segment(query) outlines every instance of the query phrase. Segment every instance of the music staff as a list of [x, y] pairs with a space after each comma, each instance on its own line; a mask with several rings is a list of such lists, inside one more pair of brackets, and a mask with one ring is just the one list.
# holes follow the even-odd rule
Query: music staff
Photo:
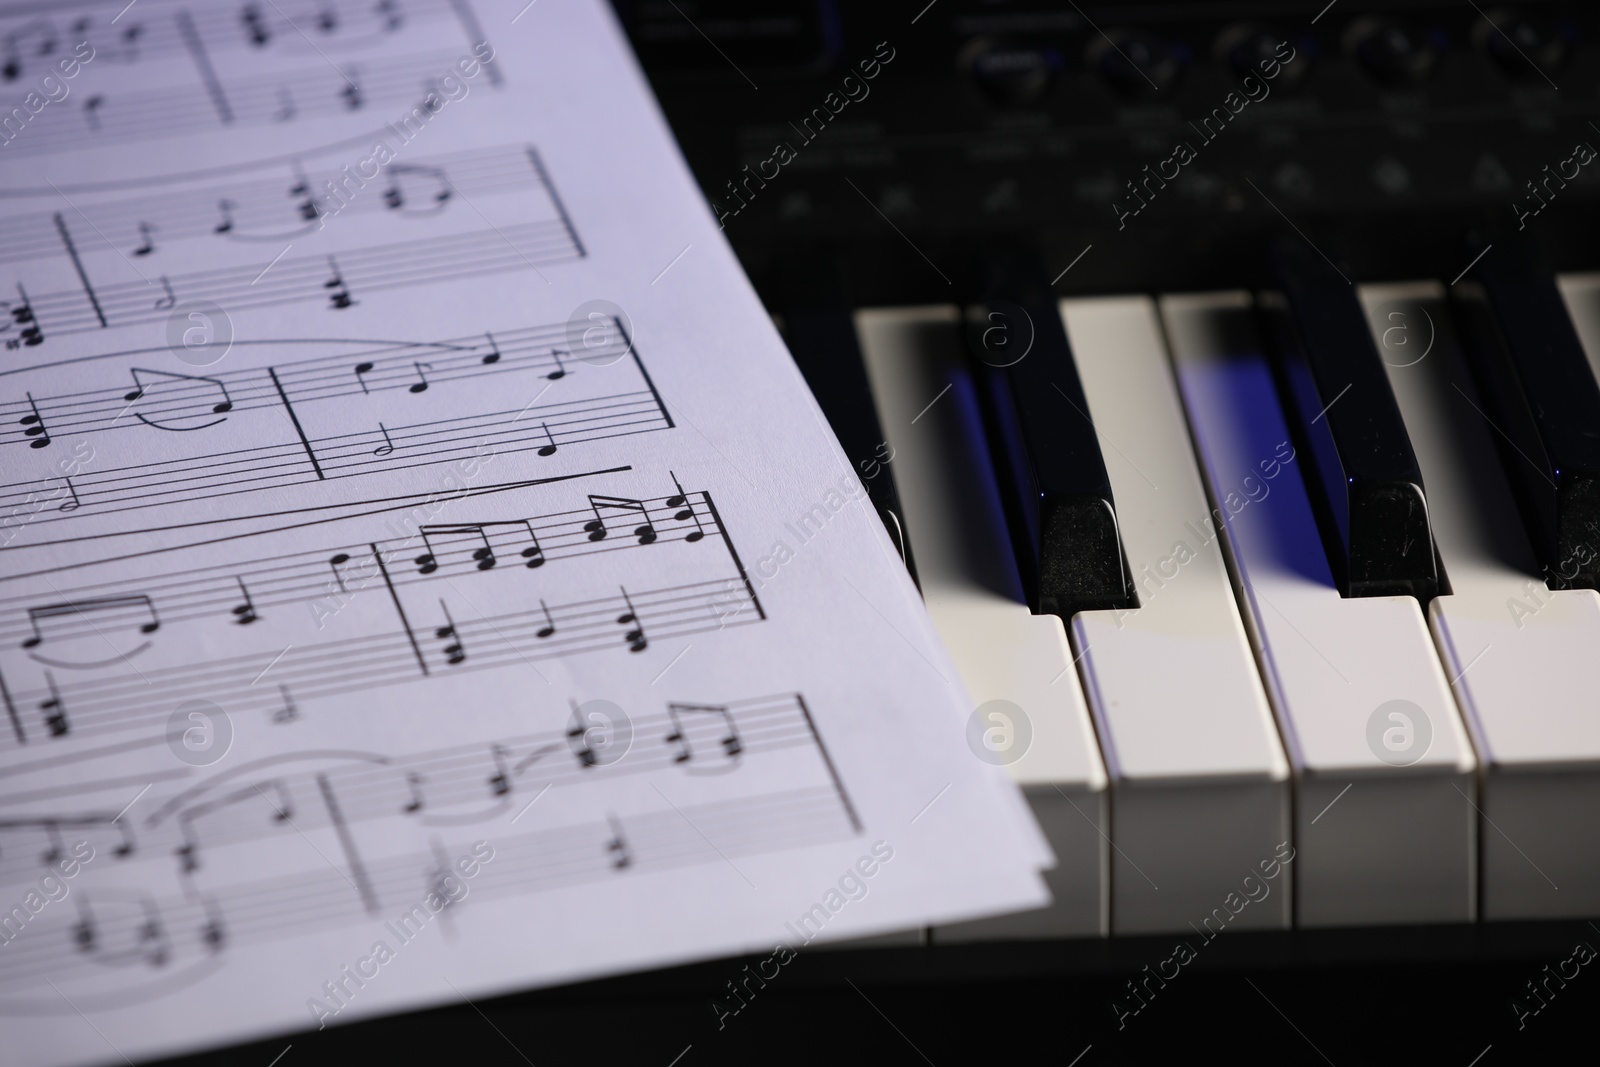
[[[303, 702], [316, 702], [339, 694], [369, 691], [373, 686], [432, 676], [429, 665], [455, 672], [474, 672], [570, 656], [613, 652], [620, 644], [636, 653], [648, 646], [647, 632], [657, 639], [686, 636], [757, 623], [766, 616], [741, 574], [727, 573], [712, 579], [661, 587], [634, 587], [615, 595], [487, 615], [473, 622], [453, 622], [452, 642], [475, 649], [471, 659], [449, 665], [450, 651], [425, 651], [408, 628], [319, 641], [278, 660], [272, 673]], [[276, 649], [254, 658], [188, 659], [154, 674], [98, 672], [84, 683], [45, 671], [44, 685], [33, 687], [20, 678], [11, 684], [11, 696], [21, 712], [10, 736], [0, 735], [0, 750], [13, 749], [44, 738], [145, 735], [164, 729], [168, 715], [199, 678], [205, 678], [208, 698], [226, 706], [232, 716], [258, 715], [267, 720], [279, 709], [278, 693], [271, 687], [252, 685], [252, 679], [277, 653]], [[254, 666], [228, 670], [226, 664], [247, 661]], [[537, 632], [553, 624], [557, 631], [541, 639]]]
[[[428, 284], [443, 274], [458, 277], [512, 273], [579, 258], [583, 255], [564, 223], [557, 221], [539, 221], [431, 238], [363, 247], [340, 253], [337, 262], [326, 256], [286, 257], [273, 263], [270, 255], [250, 264], [165, 276], [160, 300], [207, 300], [235, 309], [282, 306], [311, 301], [335, 311], [351, 306], [362, 293], [382, 292]], [[34, 295], [28, 299], [26, 320], [17, 317], [23, 306], [12, 305], [13, 327], [26, 322], [42, 336], [68, 335], [113, 327], [165, 321], [168, 315], [151, 298], [153, 281], [144, 279], [96, 285], [85, 278], [82, 287]], [[19, 345], [29, 343], [18, 334]]]
[[[163, 236], [159, 249], [151, 242], [151, 253], [193, 240], [231, 246], [287, 241], [314, 228], [304, 224], [323, 215], [322, 203], [353, 214], [389, 213], [409, 217], [434, 217], [449, 208], [454, 190], [473, 201], [505, 195], [521, 195], [527, 215], [560, 217], [560, 211], [542, 177], [535, 148], [511, 145], [420, 159], [411, 164], [390, 163], [379, 172], [389, 180], [381, 198], [363, 194], [356, 175], [321, 167], [303, 168], [299, 159], [289, 165], [284, 178], [262, 178], [255, 175], [285, 166], [281, 164], [259, 164], [238, 181], [193, 187], [194, 180], [182, 174], [171, 177], [171, 189], [159, 195], [103, 200], [74, 198], [74, 205], [97, 231], [109, 234], [146, 228]], [[66, 254], [50, 213], [0, 214], [0, 263], [36, 263]], [[216, 204], [214, 216], [193, 210], [194, 201]], [[286, 199], [284, 179], [290, 180]]]

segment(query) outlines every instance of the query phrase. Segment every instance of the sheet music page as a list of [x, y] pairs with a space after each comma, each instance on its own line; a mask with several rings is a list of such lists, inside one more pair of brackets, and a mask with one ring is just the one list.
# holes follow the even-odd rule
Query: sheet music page
[[600, 0], [280, 0], [80, 2], [0, 10], [0, 1011], [8, 1063], [123, 1062], [646, 966], [911, 927], [1044, 904], [1044, 851], [1012, 785], [968, 750], [966, 696], [876, 516], [694, 185], [610, 11]]

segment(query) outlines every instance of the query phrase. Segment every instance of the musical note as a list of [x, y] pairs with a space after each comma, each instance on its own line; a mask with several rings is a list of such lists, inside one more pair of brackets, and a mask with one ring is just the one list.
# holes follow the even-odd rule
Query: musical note
[[224, 945], [226, 933], [219, 906], [209, 898], [202, 898], [202, 905], [206, 913], [206, 920], [201, 929], [201, 940], [212, 953], [219, 952]]
[[491, 755], [497, 771], [489, 777], [488, 782], [492, 794], [496, 796], [502, 796], [510, 792], [510, 780], [506, 772], [505, 763], [506, 749], [501, 745], [495, 742], [491, 747]]
[[397, 0], [379, 0], [375, 7], [376, 12], [382, 20], [382, 26], [385, 32], [394, 32], [403, 24], [403, 17]]
[[354, 372], [364, 394], [370, 395], [370, 391], [366, 383], [364, 376], [369, 373], [375, 368], [373, 362], [364, 362], [357, 363], [354, 368]]
[[[385, 441], [385, 444], [373, 450], [373, 454], [377, 456], [384, 456], [394, 452], [394, 446], [387, 430], [384, 424], [380, 421], [379, 425]], [[370, 367], [370, 363], [365, 365]]]
[[239, 586], [243, 601], [232, 609], [236, 624], [247, 625], [258, 620], [258, 616], [253, 601], [242, 578], [235, 577]]
[[[192, 395], [196, 390], [192, 383], [206, 383], [198, 392], [207, 393], [214, 388], [221, 399], [209, 402], [209, 414], [225, 414], [232, 411], [234, 405], [226, 385], [219, 378], [186, 375], [140, 368], [130, 368], [136, 387], [123, 395], [123, 400], [130, 403], [147, 398], [153, 388], [167, 387], [165, 391], [174, 398], [156, 409], [158, 415], [173, 411], [178, 412], [173, 417], [178, 419], [198, 417], [198, 410], [183, 410], [207, 407], [208, 398], [201, 398], [197, 404]], [[196, 426], [182, 426], [170, 425], [147, 417], [143, 412], [135, 412], [135, 417], [151, 427], [171, 432], [188, 432], [210, 428], [227, 420], [217, 419]], [[140, 375], [157, 376], [160, 380], [154, 387], [143, 380]]]
[[89, 908], [84, 894], [80, 894], [78, 900], [79, 918], [73, 927], [73, 940], [78, 951], [88, 955], [97, 949], [97, 925]]
[[299, 717], [298, 709], [293, 700], [288, 687], [287, 683], [280, 683], [279, 688], [283, 703], [281, 707], [273, 711], [271, 720], [275, 725], [294, 721]]
[[492, 334], [485, 333], [492, 351], [481, 358], [481, 363], [487, 365], [498, 363], [501, 358], [501, 354], [495, 341]]
[[75, 511], [82, 505], [72, 481], [71, 477], [64, 477], [63, 479], [69, 491], [70, 499], [65, 501], [58, 506], [58, 511], [66, 512]]
[[146, 222], [140, 221], [137, 226], [142, 239], [142, 244], [131, 253], [135, 256], [146, 256], [154, 251], [153, 236], [153, 228]]
[[121, 32], [122, 52], [122, 58], [124, 62], [134, 62], [138, 60], [138, 42], [143, 33], [143, 25], [135, 23], [128, 26]]
[[598, 765], [598, 758], [590, 743], [589, 736], [591, 728], [580, 715], [579, 708], [576, 701], [572, 701], [572, 721], [566, 733], [567, 740], [582, 768], [592, 767]]
[[673, 516], [675, 521], [681, 521], [692, 518], [696, 525], [696, 530], [686, 535], [684, 540], [691, 543], [699, 541], [705, 536], [703, 526], [696, 511], [688, 502], [688, 497], [672, 471], [669, 474], [678, 493], [666, 499], [666, 507], [679, 509]]
[[280, 87], [278, 91], [280, 107], [274, 118], [279, 121], [287, 121], [293, 118], [297, 113], [297, 107], [287, 87]]
[[625, 587], [619, 587], [628, 610], [618, 616], [616, 620], [619, 625], [630, 625], [634, 627], [624, 635], [624, 640], [628, 643], [630, 651], [637, 652], [644, 651], [648, 646], [648, 640], [645, 634], [642, 622], [640, 621], [627, 593]]
[[159, 310], [171, 309], [175, 305], [176, 299], [175, 294], [167, 277], [163, 274], [160, 279], [165, 295], [154, 302], [154, 307]]
[[[567, 372], [565, 370], [561, 360], [561, 356], [565, 350], [556, 349], [552, 349], [551, 354], [556, 363], [556, 369], [546, 374], [545, 378], [552, 381], [559, 380], [565, 377]], [[564, 354], [570, 355], [570, 351]]]
[[35, 449], [46, 447], [52, 442], [36, 403], [30, 392], [25, 394], [32, 413], [23, 417], [18, 421], [25, 427], [24, 436], [35, 438], [29, 445]]
[[53, 25], [47, 20], [39, 19], [8, 35], [5, 40], [6, 59], [0, 70], [6, 81], [12, 81], [21, 76], [24, 69], [19, 44], [25, 38], [36, 35], [39, 39], [39, 47], [32, 53], [36, 57], [46, 57], [54, 53], [57, 43], [57, 35]]
[[408, 391], [413, 394], [421, 393], [425, 391], [429, 388], [429, 384], [423, 371], [425, 369], [432, 370], [432, 364], [414, 361], [414, 366], [418, 375], [419, 381], [409, 386]]
[[[137, 626], [140, 634], [152, 634], [160, 628], [159, 616], [152, 599], [143, 593], [100, 597], [30, 608], [27, 613], [34, 633], [20, 644], [23, 649], [36, 648], [45, 642], [45, 635], [40, 623], [53, 619], [78, 617], [90, 622], [92, 629], [99, 633], [99, 628], [93, 625], [90, 615], [97, 612], [118, 613], [131, 609], [140, 617], [148, 615], [148, 619]], [[114, 616], [112, 621], [121, 621]]]
[[45, 339], [37, 321], [35, 313], [22, 285], [18, 283], [17, 287], [21, 303], [10, 309], [14, 324], [22, 327], [17, 338], [7, 340], [6, 348], [15, 348], [20, 345], [33, 346], [40, 344]]
[[57, 864], [61, 860], [63, 853], [63, 844], [60, 832], [59, 822], [54, 818], [41, 820], [41, 824], [45, 830], [48, 841], [47, 847], [41, 855], [41, 861], [44, 866], [51, 867]]
[[[346, 286], [333, 257], [329, 255], [328, 260], [332, 274], [330, 278], [324, 282], [324, 287], [330, 290], [329, 297], [331, 306], [336, 309], [350, 308], [354, 302]], [[411, 391], [416, 392], [422, 391], [414, 386]]]
[[104, 105], [104, 96], [100, 94], [94, 94], [87, 98], [82, 106], [84, 116], [91, 130], [99, 131], [101, 126], [97, 111]]
[[488, 525], [515, 525], [514, 523], [422, 525], [417, 528], [425, 544], [425, 551], [414, 559], [420, 574], [429, 574], [438, 570], [438, 561], [431, 538], [455, 535], [474, 535], [483, 541], [482, 546], [474, 549], [470, 555], [479, 570], [492, 569], [497, 561], [486, 530]]
[[550, 430], [547, 423], [541, 423], [541, 428], [545, 431], [549, 444], [540, 447], [537, 451], [537, 454], [542, 457], [547, 457], [553, 455], [557, 452], [558, 447]]
[[223, 234], [231, 232], [234, 228], [233, 209], [237, 206], [233, 201], [223, 197], [218, 202], [218, 209], [221, 219], [214, 229], [214, 234]]
[[612, 861], [613, 868], [619, 870], [626, 868], [632, 863], [632, 855], [621, 825], [619, 821], [613, 813], [608, 812], [606, 817], [613, 832], [613, 836], [606, 846], [606, 851], [615, 857]]
[[547, 638], [553, 635], [557, 632], [557, 628], [554, 623], [548, 608], [543, 599], [541, 597], [540, 602], [540, 607], [545, 617], [546, 624], [536, 632], [536, 637], [542, 639]]
[[[382, 195], [385, 207], [389, 210], [402, 212], [410, 216], [437, 214], [452, 197], [453, 189], [443, 168], [429, 165], [393, 164], [387, 168], [390, 180]], [[412, 175], [421, 175], [432, 178], [437, 185], [431, 194], [421, 197], [424, 207], [407, 210], [407, 204], [413, 201], [405, 192], [406, 178]]]
[[317, 28], [324, 34], [332, 33], [337, 26], [337, 14], [334, 8], [327, 0], [323, 0], [319, 7], [316, 19]]
[[402, 809], [405, 814], [414, 814], [422, 809], [424, 805], [424, 800], [421, 788], [424, 780], [421, 775], [413, 771], [407, 771], [406, 776], [406, 781], [409, 792], [409, 799]]
[[56, 738], [70, 733], [70, 723], [65, 706], [50, 671], [44, 671], [50, 697], [40, 703], [40, 709], [45, 713], [44, 722], [51, 736]]
[[440, 607], [446, 619], [446, 624], [435, 629], [435, 637], [441, 640], [448, 640], [452, 642], [443, 649], [448, 663], [454, 665], [461, 663], [467, 658], [463, 643], [444, 600], [440, 598]]
[[346, 553], [340, 552], [330, 558], [329, 564], [341, 592], [347, 591], [340, 567], [349, 562], [350, 556]]
[[345, 102], [346, 110], [358, 110], [364, 105], [365, 99], [359, 83], [359, 71], [352, 69], [351, 73], [345, 74], [341, 73], [345, 80], [345, 84], [338, 94]]
[[591, 542], [605, 539], [609, 531], [604, 520], [603, 509], [637, 514], [644, 521], [632, 530], [641, 545], [653, 543], [657, 538], [654, 528], [650, 522], [646, 505], [638, 499], [589, 494], [588, 501], [595, 514], [595, 519], [585, 523], [583, 528]]
[[[725, 725], [725, 730], [717, 742], [731, 764], [743, 752], [743, 744], [730, 710], [724, 705], [708, 705], [668, 703], [668, 710], [673, 728], [665, 738], [666, 742], [678, 745], [679, 749], [673, 758], [676, 763], [690, 763], [694, 757], [684, 717], [697, 714], [718, 716]], [[727, 765], [716, 770], [727, 770]]]
[[296, 212], [303, 221], [316, 222], [320, 216], [321, 210], [315, 197], [311, 195], [309, 182], [297, 163], [295, 169], [297, 180], [290, 188], [289, 196], [302, 198], [296, 203]]
[[264, 46], [271, 40], [271, 32], [267, 25], [260, 9], [255, 3], [248, 3], [243, 8], [240, 16], [245, 28], [247, 38], [252, 45], [259, 48]]

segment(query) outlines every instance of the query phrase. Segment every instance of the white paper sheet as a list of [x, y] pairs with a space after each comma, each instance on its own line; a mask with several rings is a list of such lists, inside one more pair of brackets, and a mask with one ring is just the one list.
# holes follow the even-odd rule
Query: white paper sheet
[[0, 504], [0, 1008], [8, 1063], [120, 1062], [632, 968], [1042, 905], [1039, 840], [1012, 787], [965, 748], [966, 697], [864, 495], [698, 193], [604, 4], [476, 0], [180, 4], [143, 0], [0, 15]]

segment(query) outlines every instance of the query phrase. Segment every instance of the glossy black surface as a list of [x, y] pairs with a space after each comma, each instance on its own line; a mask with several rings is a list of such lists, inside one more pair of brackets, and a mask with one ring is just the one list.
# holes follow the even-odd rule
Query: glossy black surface
[[1110, 480], [1066, 333], [1055, 304], [1032, 262], [1022, 255], [989, 255], [990, 297], [968, 313], [967, 334], [985, 399], [986, 413], [1024, 590], [1035, 613], [1054, 613], [1068, 621], [1076, 611], [1137, 606], [1123, 553]]
[[1335, 266], [1303, 243], [1276, 248], [1274, 260], [1281, 294], [1263, 301], [1286, 416], [1296, 439], [1314, 461], [1306, 465], [1307, 484], [1333, 574], [1344, 596], [1413, 595], [1426, 601], [1439, 591], [1439, 575], [1422, 478], [1407, 431], [1354, 288]]
[[1547, 582], [1554, 588], [1596, 588], [1600, 539], [1600, 390], [1552, 275], [1538, 267], [1525, 249], [1513, 246], [1490, 248], [1473, 272], [1477, 285], [1464, 283], [1454, 290], [1462, 334], [1489, 418], [1496, 428], [1502, 459]]

